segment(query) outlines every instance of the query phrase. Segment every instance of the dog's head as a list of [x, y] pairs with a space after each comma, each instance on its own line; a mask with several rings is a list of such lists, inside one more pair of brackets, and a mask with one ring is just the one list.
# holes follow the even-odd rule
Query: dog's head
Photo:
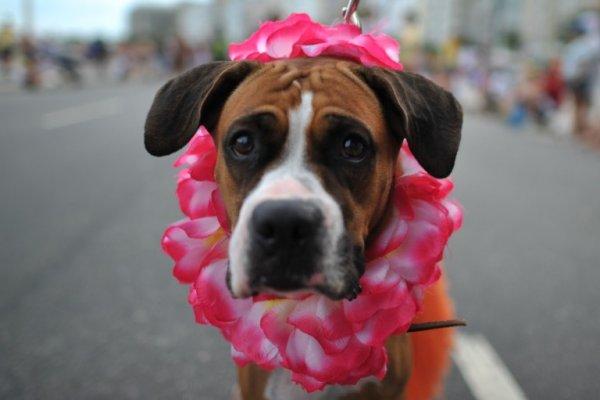
[[261, 292], [278, 293], [301, 290], [317, 290], [333, 299], [354, 298], [360, 290], [358, 281], [364, 270], [364, 250], [370, 239], [385, 223], [388, 216], [396, 162], [402, 141], [406, 138], [419, 163], [433, 176], [446, 177], [452, 170], [460, 140], [462, 111], [452, 95], [421, 76], [377, 68], [368, 68], [348, 61], [319, 58], [273, 62], [266, 64], [246, 62], [218, 62], [198, 67], [170, 81], [158, 92], [148, 116], [145, 131], [145, 146], [152, 155], [163, 156], [175, 152], [189, 141], [201, 124], [212, 133], [218, 152], [216, 177], [233, 231], [230, 241], [228, 283], [234, 297], [246, 297]]

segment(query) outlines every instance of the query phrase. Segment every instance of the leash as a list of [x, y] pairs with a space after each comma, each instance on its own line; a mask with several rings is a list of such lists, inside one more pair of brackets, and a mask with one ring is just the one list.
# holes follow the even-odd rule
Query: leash
[[460, 320], [456, 319], [458, 320], [453, 320], [435, 321], [423, 323], [412, 324], [407, 332], [410, 333], [420, 332], [447, 328], [462, 327], [466, 326], [467, 324], [465, 320]]
[[357, 27], [362, 28], [361, 23], [357, 14], [357, 10], [360, 2], [360, 0], [349, 0], [347, 6], [342, 9], [342, 17], [345, 23], [350, 24], [356, 25]]

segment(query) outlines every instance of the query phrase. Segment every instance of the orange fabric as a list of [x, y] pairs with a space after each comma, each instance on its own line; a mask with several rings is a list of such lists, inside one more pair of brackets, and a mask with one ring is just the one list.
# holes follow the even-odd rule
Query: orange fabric
[[[440, 394], [442, 387], [443, 379], [448, 371], [454, 331], [453, 329], [441, 329], [427, 332], [415, 333], [410, 335], [411, 340], [413, 363], [413, 371], [407, 386], [406, 400], [429, 400]], [[438, 282], [427, 290], [421, 312], [415, 319], [415, 323], [452, 319], [454, 315], [453, 305], [448, 293], [445, 278], [442, 277]]]

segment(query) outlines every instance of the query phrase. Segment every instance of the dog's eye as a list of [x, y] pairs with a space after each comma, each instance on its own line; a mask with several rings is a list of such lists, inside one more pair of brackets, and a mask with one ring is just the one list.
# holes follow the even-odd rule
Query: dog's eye
[[366, 141], [361, 137], [355, 134], [344, 137], [342, 142], [341, 151], [342, 156], [347, 160], [356, 162], [361, 161], [365, 158], [368, 149], [368, 145]]
[[254, 141], [250, 134], [246, 133], [247, 132], [242, 132], [235, 136], [232, 140], [230, 145], [233, 151], [237, 156], [242, 157], [248, 156], [254, 149]]

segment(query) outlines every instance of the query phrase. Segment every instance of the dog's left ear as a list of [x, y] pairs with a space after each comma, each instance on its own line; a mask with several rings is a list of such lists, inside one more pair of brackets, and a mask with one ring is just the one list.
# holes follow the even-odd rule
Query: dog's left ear
[[146, 120], [144, 136], [145, 149], [151, 154], [157, 156], [163, 156], [168, 155], [182, 148], [192, 137], [201, 124], [212, 132], [218, 120], [222, 106], [230, 95], [245, 78], [259, 67], [259, 63], [245, 62], [214, 62], [196, 67], [172, 79], [163, 86], [156, 95]]
[[452, 94], [422, 76], [410, 73], [393, 71], [381, 68], [358, 67], [356, 73], [368, 84], [378, 97], [383, 108], [389, 128], [397, 137], [406, 138], [413, 153], [423, 168], [434, 177], [441, 178], [447, 177], [452, 171], [461, 138], [462, 118], [462, 108]]

